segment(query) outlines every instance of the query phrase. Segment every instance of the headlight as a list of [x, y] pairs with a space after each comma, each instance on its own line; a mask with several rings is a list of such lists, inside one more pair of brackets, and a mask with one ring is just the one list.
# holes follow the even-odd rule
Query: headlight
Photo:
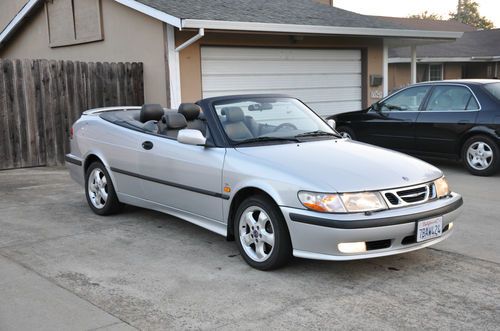
[[336, 194], [318, 193], [302, 191], [298, 195], [300, 202], [307, 208], [313, 210], [322, 212], [337, 213], [360, 212], [373, 211], [387, 209], [387, 206], [379, 193], [375, 192], [352, 193]]
[[437, 198], [441, 198], [447, 196], [451, 193], [448, 183], [445, 177], [444, 176], [434, 181], [434, 186], [435, 184]]

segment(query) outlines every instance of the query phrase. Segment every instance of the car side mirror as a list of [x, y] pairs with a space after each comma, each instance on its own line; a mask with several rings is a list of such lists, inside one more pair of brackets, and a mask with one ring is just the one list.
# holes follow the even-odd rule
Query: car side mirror
[[177, 141], [184, 144], [201, 146], [205, 146], [206, 142], [206, 138], [203, 135], [199, 130], [187, 129], [183, 129], [178, 132]]
[[377, 112], [381, 111], [382, 104], [381, 106], [380, 102], [375, 102], [377, 103], [372, 104], [371, 108], [375, 111]]
[[336, 121], [332, 119], [327, 120], [327, 123], [331, 128], [335, 130], [336, 128]]

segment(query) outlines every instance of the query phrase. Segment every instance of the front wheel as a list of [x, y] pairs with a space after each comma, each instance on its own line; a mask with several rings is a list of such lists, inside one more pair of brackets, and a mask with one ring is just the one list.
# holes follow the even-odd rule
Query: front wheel
[[480, 176], [490, 176], [496, 173], [500, 167], [500, 161], [499, 159], [500, 155], [499, 146], [491, 138], [481, 135], [475, 136], [468, 139], [464, 144], [462, 152], [462, 158], [465, 166], [470, 173]]
[[104, 216], [113, 214], [119, 211], [121, 205], [118, 199], [111, 179], [104, 165], [100, 162], [93, 162], [86, 171], [85, 182], [85, 190], [87, 201], [90, 207], [96, 214]]
[[238, 208], [235, 217], [235, 230], [237, 246], [244, 260], [251, 266], [257, 269], [264, 270], [269, 270], [278, 268], [285, 265], [290, 259], [292, 255], [292, 247], [290, 238], [284, 218], [278, 208], [268, 198], [261, 196], [256, 196], [245, 199]]
[[342, 127], [338, 127], [336, 130], [343, 138], [352, 139], [350, 140], [355, 140], [356, 138], [354, 131], [350, 128], [345, 126], [340, 126]]

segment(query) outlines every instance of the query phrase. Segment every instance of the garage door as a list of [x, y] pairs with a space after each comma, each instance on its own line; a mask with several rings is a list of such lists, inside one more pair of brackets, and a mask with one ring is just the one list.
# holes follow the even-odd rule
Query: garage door
[[361, 52], [357, 50], [334, 50], [263, 48], [242, 47], [202, 47], [201, 51], [202, 63], [202, 88], [204, 97], [209, 97], [225, 95], [261, 93], [284, 93], [301, 99], [319, 114], [324, 116], [347, 111], [360, 110], [362, 106], [361, 95]]

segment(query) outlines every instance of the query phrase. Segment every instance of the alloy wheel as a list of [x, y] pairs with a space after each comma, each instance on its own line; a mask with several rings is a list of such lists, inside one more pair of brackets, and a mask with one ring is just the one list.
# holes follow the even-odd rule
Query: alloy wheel
[[105, 205], [108, 198], [108, 188], [107, 179], [103, 171], [98, 168], [94, 168], [89, 176], [88, 185], [88, 193], [92, 204], [95, 208], [100, 209], [104, 208]]
[[242, 213], [239, 222], [239, 240], [244, 250], [248, 257], [257, 262], [262, 262], [267, 260], [271, 256], [275, 243], [275, 231], [269, 216], [262, 208], [255, 206], [251, 206]]
[[473, 169], [478, 170], [484, 170], [488, 168], [492, 164], [493, 160], [493, 151], [491, 147], [486, 143], [481, 141], [477, 141], [470, 145], [467, 151], [467, 162]]

